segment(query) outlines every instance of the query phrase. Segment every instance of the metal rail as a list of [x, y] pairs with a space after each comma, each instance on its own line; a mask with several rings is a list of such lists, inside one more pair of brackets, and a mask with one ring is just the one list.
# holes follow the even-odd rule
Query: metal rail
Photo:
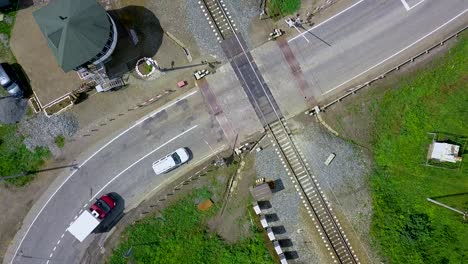
[[202, 0], [198, 2], [204, 13], [219, 42], [226, 39], [231, 36], [235, 29], [235, 24], [230, 21], [231, 17], [225, 9], [225, 5], [223, 1], [211, 0]]
[[[268, 93], [264, 85], [250, 59], [248, 59], [248, 64], [256, 78], [264, 95], [260, 97], [253, 96], [258, 91], [252, 91], [249, 86], [247, 90], [255, 101], [254, 103], [260, 111], [260, 117], [264, 123], [269, 124], [264, 128], [270, 132], [274, 140], [277, 144], [282, 155], [285, 159], [288, 167], [294, 180], [298, 185], [297, 189], [300, 193], [300, 195], [305, 197], [304, 203], [307, 210], [314, 221], [327, 249], [331, 251], [331, 257], [335, 263], [355, 264], [360, 263], [353, 250], [336, 217], [332, 214], [331, 209], [319, 186], [315, 177], [311, 175], [297, 148], [294, 144], [290, 136], [290, 132], [283, 120], [282, 114], [275, 107], [276, 103], [272, 95]], [[212, 19], [216, 24], [223, 40], [229, 36], [236, 40], [241, 50], [242, 55], [248, 57], [248, 48], [244, 46], [233, 27], [235, 26], [230, 20], [222, 0], [202, 0], [207, 9]], [[225, 18], [221, 22], [228, 24], [224, 27], [229, 31], [221, 31], [220, 26], [216, 21], [221, 21], [217, 16]], [[265, 99], [271, 107], [265, 108], [258, 107], [266, 102], [258, 102], [258, 98]], [[268, 122], [266, 115], [271, 115], [273, 113], [277, 120]], [[238, 69], [242, 79], [242, 71]]]
[[291, 176], [297, 184], [296, 189], [301, 193], [304, 198], [303, 202], [310, 216], [313, 217], [314, 222], [325, 245], [329, 251], [332, 251], [331, 257], [335, 263], [347, 263], [355, 264], [360, 263], [341, 226], [337, 218], [332, 214], [332, 210], [323, 193], [315, 176], [312, 176], [301, 155], [291, 139], [289, 130], [281, 119], [276, 122], [269, 125], [270, 130], [273, 137], [279, 148], [279, 150], [286, 161], [288, 169], [288, 173], [291, 172]]

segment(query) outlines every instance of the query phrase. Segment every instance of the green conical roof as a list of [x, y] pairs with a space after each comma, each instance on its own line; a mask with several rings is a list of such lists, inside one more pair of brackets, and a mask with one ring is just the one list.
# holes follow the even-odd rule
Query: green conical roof
[[109, 37], [111, 28], [111, 23], [104, 8], [94, 0], [52, 0], [49, 4], [34, 12], [33, 15], [41, 30], [47, 40], [48, 44], [56, 58], [57, 61], [64, 71], [67, 72], [81, 65], [94, 57], [102, 51]]

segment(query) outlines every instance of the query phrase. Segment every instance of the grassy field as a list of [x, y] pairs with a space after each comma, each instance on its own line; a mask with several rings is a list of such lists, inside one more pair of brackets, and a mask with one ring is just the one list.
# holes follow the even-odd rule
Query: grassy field
[[[196, 204], [212, 196], [208, 189], [195, 189], [190, 195], [167, 208], [159, 216], [151, 215], [128, 227], [124, 233], [122, 242], [114, 252], [108, 263], [114, 264], [121, 263], [191, 263], [216, 263], [220, 264], [227, 263], [273, 263], [262, 238], [262, 234], [255, 230], [252, 237], [245, 238], [236, 244], [227, 244], [216, 234], [209, 231], [206, 225], [208, 220], [215, 215], [219, 209], [216, 205], [204, 212], [198, 211]], [[130, 248], [132, 254], [126, 254]]]
[[268, 0], [268, 9], [270, 13], [270, 15], [276, 16], [277, 15], [283, 16], [285, 15], [292, 14], [300, 8], [301, 4], [301, 0]]
[[[50, 152], [44, 148], [37, 148], [33, 152], [27, 149], [23, 142], [23, 138], [16, 133], [17, 127], [16, 125], [0, 125], [0, 176], [8, 176], [37, 170], [44, 163], [45, 159], [50, 156]], [[24, 185], [33, 179], [33, 175], [22, 177], [7, 179], [8, 182], [18, 186]]]
[[371, 232], [383, 256], [391, 263], [468, 263], [468, 228], [460, 215], [427, 202], [425, 198], [455, 194], [462, 194], [445, 199], [452, 205], [463, 207], [458, 209], [468, 211], [468, 155], [464, 155], [464, 162], [460, 170], [450, 170], [423, 166], [427, 152], [428, 132], [444, 132], [468, 137], [468, 38], [466, 34], [443, 58], [438, 59], [427, 68], [403, 79], [399, 89], [388, 91], [383, 98], [374, 104], [375, 120], [373, 135], [374, 139], [373, 150], [377, 169], [371, 179], [374, 204], [374, 212]]

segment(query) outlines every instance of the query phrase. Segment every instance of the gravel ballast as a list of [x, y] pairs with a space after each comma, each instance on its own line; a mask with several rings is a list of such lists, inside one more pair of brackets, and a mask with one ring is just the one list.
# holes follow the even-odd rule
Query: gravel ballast
[[[209, 24], [207, 18], [200, 7], [199, 0], [188, 0], [186, 9], [188, 13], [188, 19], [189, 27], [202, 53], [207, 53], [221, 60], [225, 60], [225, 56], [222, 50], [221, 46]], [[248, 0], [241, 0], [239, 1], [224, 1], [227, 11], [232, 18], [231, 18], [235, 26], [246, 41], [250, 50], [251, 46], [249, 38], [249, 29], [253, 19], [259, 18], [260, 12], [260, 0], [246, 1]]]
[[[292, 131], [292, 138], [303, 154], [305, 160], [318, 180], [321, 187], [335, 212], [348, 227], [346, 231], [346, 235], [356, 237], [355, 247], [364, 248], [365, 252], [359, 251], [360, 254], [370, 255], [371, 263], [379, 260], [372, 252], [370, 246], [369, 233], [372, 210], [372, 202], [369, 191], [368, 178], [371, 171], [371, 159], [369, 154], [363, 149], [332, 134], [316, 121], [314, 117], [306, 117], [298, 117], [293, 120], [288, 120], [288, 125]], [[330, 261], [329, 257], [323, 255], [324, 251], [317, 230], [310, 218], [304, 212], [304, 207], [290, 178], [286, 174], [284, 166], [281, 162], [272, 145], [256, 154], [256, 165], [258, 176], [273, 180], [281, 179], [284, 189], [273, 194], [271, 203], [279, 217], [281, 224], [285, 226], [287, 233], [298, 253], [298, 263], [322, 263]], [[333, 152], [336, 156], [329, 166], [325, 165], [325, 161]], [[367, 259], [367, 255], [360, 257]]]
[[[285, 234], [275, 234], [279, 239], [283, 239], [287, 238], [291, 240], [293, 246], [281, 249], [285, 252], [292, 251], [297, 251], [297, 259], [287, 259], [291, 263], [306, 263], [315, 264], [324, 263], [319, 249], [316, 244], [312, 242], [311, 233], [317, 231], [311, 228], [310, 224], [306, 223], [301, 210], [303, 210], [301, 201], [279, 158], [272, 146], [256, 153], [256, 169], [258, 178], [264, 177], [268, 180], [272, 180], [276, 181], [276, 185], [283, 185], [284, 189], [281, 186], [278, 191], [274, 192], [271, 201], [272, 209], [267, 211], [267, 213], [276, 213], [279, 220], [268, 224], [272, 226], [284, 226]], [[282, 183], [279, 184], [278, 180]]]
[[72, 113], [66, 112], [61, 114], [52, 116], [48, 118], [42, 113], [39, 114], [32, 118], [24, 120], [20, 122], [20, 133], [26, 137], [24, 143], [28, 149], [32, 150], [36, 147], [47, 147], [55, 157], [60, 155], [60, 150], [55, 143], [55, 137], [62, 135], [67, 139], [72, 137], [79, 129], [79, 125], [76, 117]]
[[210, 27], [207, 19], [200, 6], [198, 3], [199, 0], [188, 0], [186, 3], [187, 18], [188, 26], [202, 54], [208, 54], [220, 60], [224, 60], [225, 57], [220, 44], [211, 28]]
[[[290, 127], [293, 131], [293, 136], [296, 145], [303, 152], [306, 162], [308, 162], [313, 174], [316, 176], [327, 197], [331, 202], [334, 209], [345, 217], [341, 220], [345, 222], [353, 228], [347, 230], [347, 236], [357, 236], [360, 242], [360, 246], [364, 247], [367, 255], [371, 258], [371, 262], [376, 262], [378, 258], [371, 252], [369, 235], [372, 211], [372, 200], [370, 194], [369, 178], [372, 166], [370, 154], [364, 149], [332, 134], [313, 117], [307, 116], [288, 121]], [[336, 155], [332, 162], [327, 166], [325, 162], [331, 153]]]

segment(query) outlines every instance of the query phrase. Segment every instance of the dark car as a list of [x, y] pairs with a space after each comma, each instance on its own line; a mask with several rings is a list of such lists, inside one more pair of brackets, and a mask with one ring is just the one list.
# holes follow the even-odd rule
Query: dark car
[[107, 194], [102, 196], [98, 199], [96, 201], [90, 208], [91, 213], [96, 217], [101, 220], [105, 218], [108, 213], [116, 206], [116, 201], [114, 197], [113, 198], [111, 194]]
[[23, 90], [20, 86], [18, 81], [14, 74], [7, 65], [1, 63], [0, 68], [0, 84], [11, 96], [22, 97], [23, 97]]

